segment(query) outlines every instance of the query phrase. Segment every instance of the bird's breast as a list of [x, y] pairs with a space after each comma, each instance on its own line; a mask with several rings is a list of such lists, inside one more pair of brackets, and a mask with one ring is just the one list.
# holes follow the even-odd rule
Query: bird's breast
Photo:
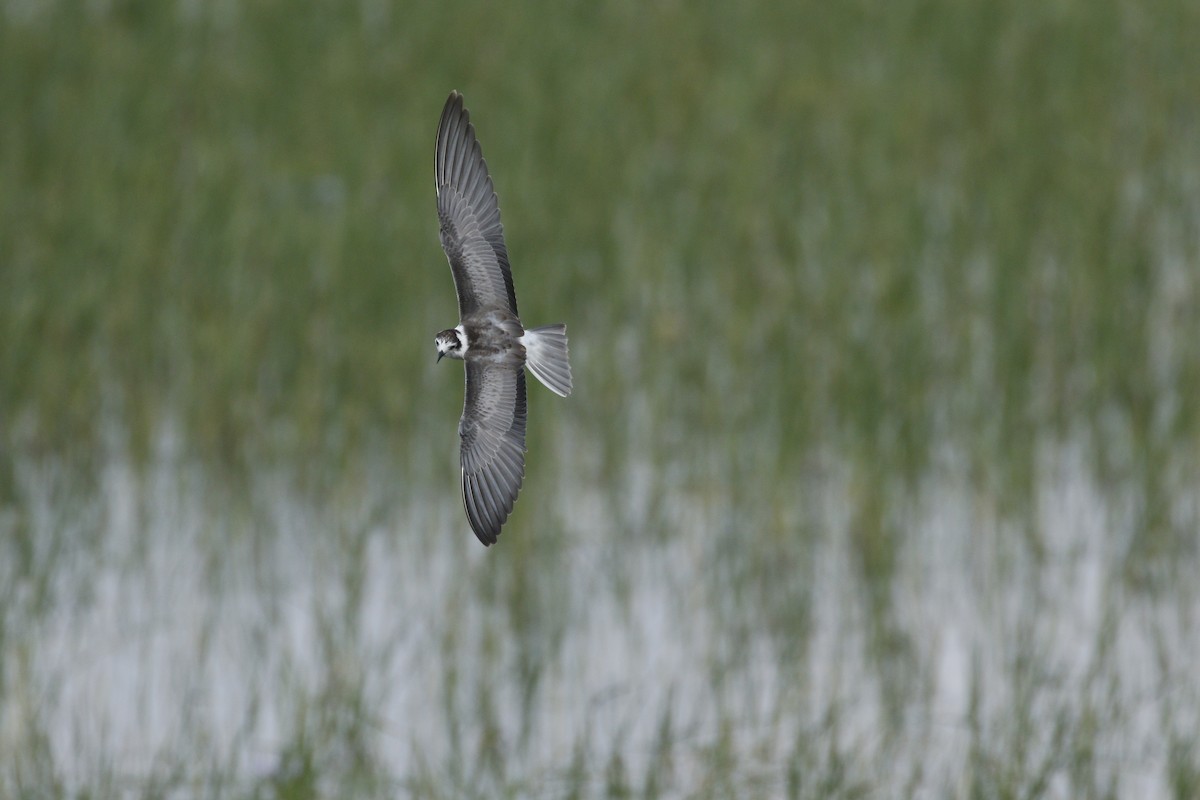
[[466, 357], [469, 360], [503, 364], [507, 366], [519, 367], [524, 364], [525, 350], [519, 339], [525, 332], [517, 318], [511, 314], [501, 310], [493, 310], [476, 313], [462, 322], [468, 345]]

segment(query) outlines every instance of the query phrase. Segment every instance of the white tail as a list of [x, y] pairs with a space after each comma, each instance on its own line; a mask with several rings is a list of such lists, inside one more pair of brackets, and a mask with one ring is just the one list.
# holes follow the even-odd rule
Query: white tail
[[572, 388], [572, 378], [569, 360], [568, 343], [565, 324], [560, 323], [526, 330], [521, 340], [526, 350], [526, 364], [535, 377], [553, 392], [564, 397], [570, 395]]

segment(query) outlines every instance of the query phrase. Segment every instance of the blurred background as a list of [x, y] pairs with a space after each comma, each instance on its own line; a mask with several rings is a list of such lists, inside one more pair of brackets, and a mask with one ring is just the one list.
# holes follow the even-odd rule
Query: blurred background
[[[1200, 797], [1200, 592], [1197, 587], [1200, 468], [1200, 6], [1187, 0], [831, 3], [472, 3], [0, 0], [0, 794], [11, 797]], [[568, 322], [577, 392], [566, 401], [531, 383], [526, 487], [497, 547], [479, 547], [459, 505], [456, 426], [464, 387], [459, 365], [434, 365], [433, 333], [458, 321], [453, 282], [439, 246], [432, 175], [434, 134], [445, 97], [463, 91], [497, 187], [525, 323]]]

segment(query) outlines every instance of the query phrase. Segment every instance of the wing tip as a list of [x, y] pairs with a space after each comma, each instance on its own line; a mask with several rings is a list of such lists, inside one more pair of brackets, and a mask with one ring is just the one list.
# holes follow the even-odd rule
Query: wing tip
[[452, 90], [446, 100], [440, 117], [436, 141], [435, 172], [435, 185], [440, 195], [441, 186], [451, 178], [450, 172], [454, 169], [453, 161], [456, 160], [454, 139], [461, 128], [466, 128], [473, 139], [473, 130], [470, 126], [469, 114], [464, 105], [464, 96], [457, 90]]
[[504, 514], [503, 518], [498, 520], [486, 519], [475, 493], [469, 489], [468, 476], [465, 470], [460, 470], [463, 503], [470, 527], [477, 538], [486, 548], [497, 542], [503, 525], [510, 514]]

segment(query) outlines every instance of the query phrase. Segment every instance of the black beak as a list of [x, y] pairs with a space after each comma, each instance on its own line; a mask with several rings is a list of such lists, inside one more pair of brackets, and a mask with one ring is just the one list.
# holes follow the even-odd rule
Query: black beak
[[440, 361], [446, 353], [439, 351], [437, 358], [437, 361], [434, 363], [440, 362]]

